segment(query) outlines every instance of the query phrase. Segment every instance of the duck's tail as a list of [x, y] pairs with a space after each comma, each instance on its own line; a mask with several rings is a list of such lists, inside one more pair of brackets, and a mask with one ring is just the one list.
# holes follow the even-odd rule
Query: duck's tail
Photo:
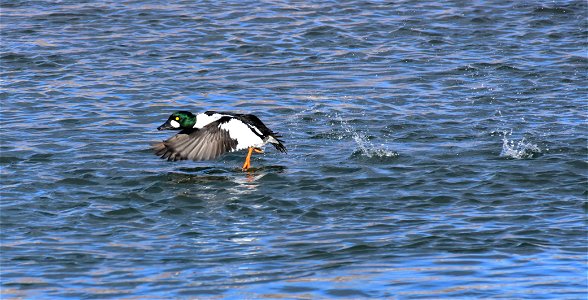
[[283, 153], [287, 153], [287, 150], [283, 143], [283, 141], [278, 137], [282, 137], [281, 136], [274, 133], [268, 137], [267, 142], [271, 143], [277, 150]]

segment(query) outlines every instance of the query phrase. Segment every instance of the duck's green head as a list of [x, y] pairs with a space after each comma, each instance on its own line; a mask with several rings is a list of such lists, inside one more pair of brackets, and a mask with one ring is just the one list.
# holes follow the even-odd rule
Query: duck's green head
[[158, 127], [158, 130], [177, 130], [184, 129], [193, 128], [196, 122], [196, 116], [190, 112], [186, 111], [179, 111], [170, 115], [169, 119], [165, 123]]

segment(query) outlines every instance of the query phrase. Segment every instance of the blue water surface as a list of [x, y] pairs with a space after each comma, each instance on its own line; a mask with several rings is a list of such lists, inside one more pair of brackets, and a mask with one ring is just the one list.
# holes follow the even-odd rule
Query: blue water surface
[[[2, 299], [278, 299], [377, 298], [402, 299], [587, 299], [587, 153], [588, 38], [586, 1], [201, 1], [15, 1], [1, 2], [0, 117], [0, 270]], [[289, 154], [267, 147], [265, 154], [254, 154], [251, 171], [240, 171], [246, 153], [232, 153], [208, 162], [168, 162], [155, 156], [149, 146], [172, 135], [155, 129], [177, 110], [203, 111], [214, 110], [257, 114], [271, 129], [282, 134]]]

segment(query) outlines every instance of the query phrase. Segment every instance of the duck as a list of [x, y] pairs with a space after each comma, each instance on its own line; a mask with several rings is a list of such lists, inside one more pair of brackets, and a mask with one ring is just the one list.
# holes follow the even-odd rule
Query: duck
[[155, 154], [169, 161], [188, 160], [199, 161], [216, 159], [223, 154], [247, 149], [247, 155], [241, 170], [246, 171], [251, 168], [251, 157], [253, 153], [264, 153], [262, 147], [269, 143], [282, 153], [288, 153], [284, 143], [280, 138], [282, 137], [268, 128], [258, 117], [252, 114], [244, 114], [225, 112], [207, 111], [203, 113], [195, 114], [189, 111], [176, 111], [170, 115], [166, 121], [156, 129], [161, 130], [179, 130], [180, 132], [168, 139], [152, 145]]

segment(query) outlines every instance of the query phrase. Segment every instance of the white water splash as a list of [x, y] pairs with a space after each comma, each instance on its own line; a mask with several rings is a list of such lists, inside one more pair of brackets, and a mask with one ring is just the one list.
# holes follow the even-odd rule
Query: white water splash
[[503, 141], [502, 150], [499, 156], [504, 157], [518, 159], [525, 159], [532, 158], [536, 157], [542, 152], [538, 145], [526, 141], [524, 137], [519, 141], [510, 140], [506, 137], [512, 135], [512, 132], [503, 132]]
[[[338, 120], [341, 127], [344, 131], [352, 137], [357, 146], [352, 155], [370, 158], [391, 158], [399, 156], [397, 152], [390, 150], [383, 144], [377, 145], [369, 141], [369, 137], [355, 129], [355, 128], [342, 118], [338, 112], [328, 109], [321, 105], [312, 104], [314, 105], [288, 117], [288, 123], [297, 124], [303, 116], [319, 114], [314, 122], [328, 122], [328, 118]], [[340, 140], [346, 138], [346, 135], [334, 132], [330, 132], [335, 135], [333, 138]], [[292, 130], [293, 126], [289, 126], [288, 130]], [[322, 118], [327, 118], [327, 120], [323, 120]]]
[[358, 154], [364, 156], [368, 158], [387, 158], [396, 157], [399, 155], [397, 152], [390, 150], [384, 145], [382, 144], [378, 146], [373, 144], [366, 135], [356, 130], [339, 116], [338, 114], [335, 114], [335, 117], [339, 120], [342, 127], [345, 131], [351, 135], [357, 146], [358, 150], [352, 154]]
[[[374, 144], [368, 140], [367, 136], [355, 131], [350, 132], [354, 140], [358, 148], [359, 154], [368, 158], [382, 158], [397, 157], [399, 154], [396, 152], [388, 149], [382, 144], [378, 146]], [[356, 151], [354, 154], [358, 152]], [[347, 133], [348, 132], [346, 128]]]

